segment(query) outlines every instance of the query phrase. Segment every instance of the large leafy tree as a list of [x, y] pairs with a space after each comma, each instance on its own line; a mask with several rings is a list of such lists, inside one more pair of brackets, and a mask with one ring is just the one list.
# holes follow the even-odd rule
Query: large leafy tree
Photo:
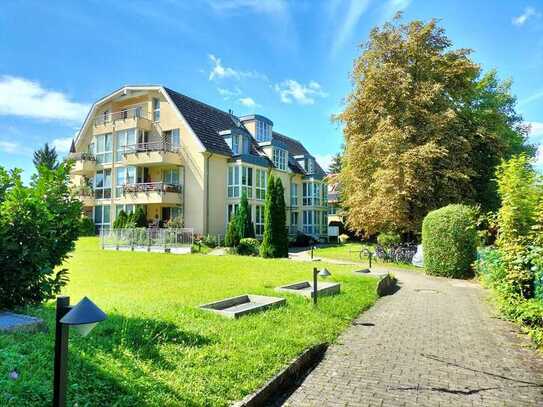
[[494, 206], [495, 186], [492, 182], [494, 167], [500, 159], [523, 147], [526, 135], [514, 110], [514, 98], [510, 97], [508, 83], [499, 83], [494, 72], [481, 77], [480, 67], [470, 59], [470, 49], [451, 49], [452, 44], [435, 20], [428, 22], [414, 21], [403, 24], [398, 16], [393, 22], [372, 30], [369, 41], [363, 45], [362, 55], [355, 61], [352, 76], [354, 88], [346, 100], [345, 110], [336, 117], [344, 124], [345, 148], [340, 176], [348, 224], [357, 232], [370, 234], [383, 230], [393, 230], [419, 233], [423, 217], [431, 210], [452, 203], [462, 202], [471, 203], [479, 201], [486, 207]]
[[38, 168], [42, 165], [53, 170], [59, 167], [58, 156], [55, 147], [49, 147], [48, 143], [45, 143], [44, 147], [34, 152], [33, 161], [36, 168]]

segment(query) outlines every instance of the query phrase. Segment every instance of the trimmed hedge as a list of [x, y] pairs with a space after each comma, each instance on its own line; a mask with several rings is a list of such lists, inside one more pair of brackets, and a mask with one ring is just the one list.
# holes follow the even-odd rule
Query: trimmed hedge
[[477, 240], [476, 219], [476, 210], [468, 205], [453, 204], [430, 212], [424, 219], [422, 227], [422, 240], [425, 270], [429, 274], [455, 278], [462, 278], [472, 275], [471, 265], [476, 259]]

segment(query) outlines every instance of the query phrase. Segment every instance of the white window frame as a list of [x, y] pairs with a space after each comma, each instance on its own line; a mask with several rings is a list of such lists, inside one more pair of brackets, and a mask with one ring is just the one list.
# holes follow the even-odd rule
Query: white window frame
[[177, 167], [173, 168], [168, 168], [164, 170], [163, 169], [162, 179], [164, 183], [172, 185], [181, 185], [182, 183], [182, 167]]
[[[100, 228], [111, 225], [111, 215], [110, 210], [111, 206], [109, 205], [97, 205], [93, 207], [92, 217], [93, 217], [94, 224]], [[100, 219], [97, 219], [96, 214], [97, 208], [100, 208], [101, 214]], [[104, 222], [105, 219], [104, 214], [106, 214], [107, 212], [107, 222]]]
[[267, 183], [267, 170], [261, 169], [256, 169], [255, 174], [255, 198], [258, 200], [264, 200], [266, 195]]
[[228, 198], [240, 198], [240, 192], [241, 188], [240, 181], [241, 165], [230, 165], [228, 168], [227, 191]]
[[[111, 169], [105, 169], [101, 170], [97, 170], [95, 175], [93, 179], [93, 187], [95, 199], [111, 199], [112, 179], [112, 173]], [[102, 180], [102, 185], [98, 186], [97, 180], [99, 175], [101, 176]]]
[[112, 162], [113, 156], [113, 138], [112, 133], [105, 133], [107, 134], [96, 135], [93, 143], [94, 147], [93, 155], [94, 155], [98, 164], [108, 164]]
[[262, 236], [264, 233], [264, 206], [262, 205], [256, 205], [255, 208], [255, 234], [258, 236]]
[[160, 99], [158, 98], [153, 98], [152, 101], [153, 117], [153, 121], [155, 122], [159, 122], [161, 113], [160, 110]]
[[282, 171], [286, 171], [287, 167], [288, 156], [288, 152], [285, 150], [280, 148], [274, 147], [273, 146], [272, 155], [272, 159], [274, 166], [278, 169]]
[[115, 149], [116, 149], [115, 154], [115, 162], [123, 161], [124, 154], [127, 150], [126, 146], [134, 146], [136, 143], [136, 137], [137, 129], [135, 128], [128, 129], [115, 132], [115, 140], [116, 144]]
[[291, 183], [290, 196], [290, 206], [293, 207], [297, 207], [298, 205], [298, 184], [297, 184], [293, 182]]

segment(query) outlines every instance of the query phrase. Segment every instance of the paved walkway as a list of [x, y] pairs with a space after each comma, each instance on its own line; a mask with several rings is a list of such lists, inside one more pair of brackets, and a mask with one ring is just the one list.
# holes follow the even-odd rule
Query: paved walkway
[[496, 318], [485, 300], [485, 291], [476, 284], [460, 280], [451, 280], [429, 277], [416, 272], [395, 271], [401, 289], [393, 295], [381, 298], [374, 307], [359, 316], [354, 323], [327, 352], [324, 359], [289, 398], [280, 402], [286, 406], [409, 406], [415, 405], [432, 406], [543, 406], [543, 358], [529, 347], [529, 339], [520, 335], [514, 325]]

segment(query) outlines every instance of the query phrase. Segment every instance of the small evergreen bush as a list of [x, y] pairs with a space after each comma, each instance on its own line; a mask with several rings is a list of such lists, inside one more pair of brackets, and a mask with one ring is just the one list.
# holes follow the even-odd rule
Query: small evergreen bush
[[238, 222], [237, 216], [233, 216], [228, 225], [224, 240], [224, 245], [227, 247], [235, 247], [238, 245], [241, 238], [238, 227], [239, 223]]
[[203, 244], [210, 248], [215, 248], [218, 246], [218, 242], [216, 237], [209, 234], [201, 238], [203, 239], [201, 240]]
[[113, 224], [113, 229], [116, 229], [125, 228], [127, 223], [128, 218], [126, 212], [123, 210], [121, 210], [117, 216]]
[[470, 276], [470, 265], [475, 261], [478, 237], [476, 227], [476, 212], [474, 208], [465, 205], [453, 204], [430, 212], [424, 219], [422, 229], [422, 239], [425, 269], [428, 274], [437, 275], [454, 278], [460, 278]]
[[92, 219], [86, 216], [82, 216], [79, 222], [79, 236], [95, 236], [96, 234], [96, 228], [94, 223]]
[[377, 239], [377, 243], [382, 246], [387, 248], [401, 243], [401, 237], [399, 234], [391, 232], [383, 232], [378, 235]]
[[258, 256], [259, 254], [260, 243], [257, 239], [253, 238], [242, 238], [236, 248], [236, 253], [240, 255], [254, 256]]
[[133, 214], [133, 217], [134, 227], [140, 228], [143, 227], [147, 227], [148, 221], [147, 223], [147, 218], [144, 211], [142, 207], [140, 205]]

